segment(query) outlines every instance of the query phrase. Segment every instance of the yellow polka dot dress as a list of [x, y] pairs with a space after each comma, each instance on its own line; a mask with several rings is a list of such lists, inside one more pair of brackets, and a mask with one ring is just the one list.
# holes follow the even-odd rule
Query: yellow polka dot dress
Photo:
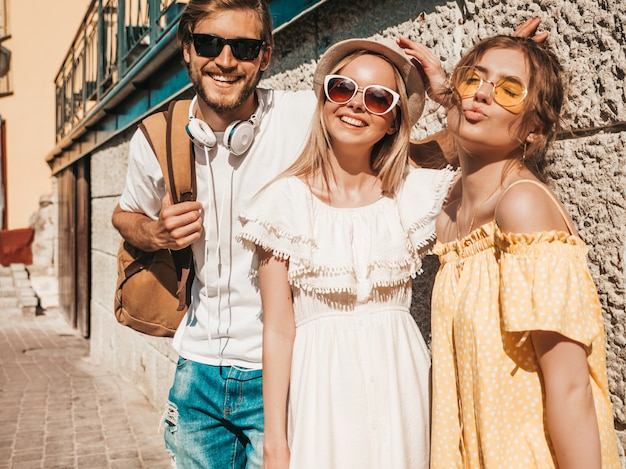
[[431, 459], [431, 469], [477, 468], [500, 469], [556, 468], [556, 461], [544, 418], [542, 389], [538, 367], [528, 332], [532, 330], [553, 330], [587, 347], [589, 369], [601, 437], [603, 469], [620, 469], [607, 382], [604, 332], [600, 304], [586, 262], [587, 248], [578, 237], [562, 232], [526, 234], [504, 234], [493, 221], [475, 230], [463, 239], [435, 246], [434, 251], [439, 257], [441, 265], [434, 286], [432, 305], [433, 418]]

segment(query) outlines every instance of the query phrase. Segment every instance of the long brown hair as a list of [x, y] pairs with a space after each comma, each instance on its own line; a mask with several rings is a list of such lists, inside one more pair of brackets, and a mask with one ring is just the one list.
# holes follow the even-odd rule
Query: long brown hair
[[[561, 119], [560, 115], [565, 95], [564, 85], [562, 77], [563, 71], [558, 59], [545, 43], [536, 43], [530, 39], [500, 35], [485, 39], [474, 45], [470, 51], [463, 55], [456, 68], [475, 65], [488, 50], [495, 49], [508, 49], [520, 51], [525, 57], [529, 72], [528, 93], [526, 97], [524, 109], [519, 116], [520, 125], [518, 135], [521, 142], [520, 161], [536, 174], [541, 175], [541, 166], [547, 150], [561, 128]], [[539, 133], [533, 142], [527, 144], [525, 138], [534, 129], [539, 129]]]

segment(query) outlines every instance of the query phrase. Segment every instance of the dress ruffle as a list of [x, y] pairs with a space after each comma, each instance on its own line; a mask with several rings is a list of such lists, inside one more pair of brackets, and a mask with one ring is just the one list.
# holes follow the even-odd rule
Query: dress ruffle
[[587, 248], [579, 238], [564, 232], [554, 231], [530, 234], [509, 234], [495, 230], [495, 243], [501, 253], [501, 275], [500, 294], [504, 329], [513, 332], [539, 330], [545, 330], [557, 332], [588, 347], [601, 332], [601, 308], [594, 283], [587, 267]]
[[503, 233], [493, 221], [475, 229], [464, 238], [447, 243], [437, 243], [433, 250], [442, 263], [456, 263], [460, 269], [466, 259], [493, 247], [499, 260], [500, 272], [500, 297], [503, 328], [509, 332], [526, 332], [534, 330], [555, 331], [588, 347], [600, 333], [601, 309], [594, 283], [588, 270], [586, 257], [588, 249], [578, 237], [562, 231], [539, 232], [530, 234], [520, 233]]
[[[439, 170], [411, 169], [404, 184], [396, 198], [382, 197], [370, 205], [354, 208], [337, 208], [325, 204], [314, 196], [307, 185], [300, 178], [292, 177], [278, 180], [257, 195], [240, 217], [243, 228], [237, 237], [249, 250], [259, 246], [282, 259], [289, 259], [289, 282], [303, 290], [324, 293], [356, 293], [366, 285], [371, 289], [394, 286], [407, 282], [421, 270], [421, 259], [435, 239], [435, 219], [441, 209], [454, 174], [452, 170]], [[258, 265], [256, 261], [251, 270], [251, 277], [256, 278]], [[361, 258], [364, 247], [369, 254], [366, 259]], [[381, 239], [389, 241], [385, 243], [368, 241]]]
[[442, 208], [453, 180], [459, 171], [454, 171], [450, 166], [443, 170], [411, 169], [397, 197], [400, 214], [403, 225], [407, 231], [410, 242], [410, 249], [414, 256], [423, 257], [432, 247], [436, 238], [435, 221]]

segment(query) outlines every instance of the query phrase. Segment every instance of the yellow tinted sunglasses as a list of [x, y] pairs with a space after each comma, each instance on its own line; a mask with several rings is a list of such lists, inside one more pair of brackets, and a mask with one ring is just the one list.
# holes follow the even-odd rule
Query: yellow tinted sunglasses
[[521, 78], [513, 76], [509, 76], [502, 78], [494, 83], [483, 78], [480, 70], [474, 67], [466, 66], [456, 68], [451, 78], [451, 85], [460, 97], [462, 99], [473, 97], [485, 82], [493, 86], [493, 98], [496, 103], [513, 113], [517, 113], [521, 111], [523, 107], [523, 103], [527, 95], [527, 86]]

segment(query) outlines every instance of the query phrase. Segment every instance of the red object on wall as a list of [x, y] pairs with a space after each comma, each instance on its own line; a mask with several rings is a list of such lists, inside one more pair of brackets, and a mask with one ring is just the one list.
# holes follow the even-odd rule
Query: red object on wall
[[0, 264], [6, 267], [13, 263], [21, 263], [28, 265], [32, 265], [32, 245], [34, 237], [34, 232], [33, 228], [23, 228], [25, 229], [5, 230], [0, 231]]

